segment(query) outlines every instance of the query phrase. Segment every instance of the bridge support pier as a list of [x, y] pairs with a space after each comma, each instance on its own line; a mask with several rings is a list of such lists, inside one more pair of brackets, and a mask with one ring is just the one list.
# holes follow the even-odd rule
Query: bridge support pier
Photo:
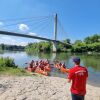
[[53, 42], [53, 53], [56, 53], [57, 51], [57, 43], [55, 42]]
[[51, 60], [52, 62], [56, 60], [56, 53], [52, 53], [52, 57]]

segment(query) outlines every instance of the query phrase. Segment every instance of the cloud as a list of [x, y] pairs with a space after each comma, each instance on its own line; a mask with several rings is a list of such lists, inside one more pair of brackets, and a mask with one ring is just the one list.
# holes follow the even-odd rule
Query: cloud
[[18, 45], [25, 46], [29, 43], [40, 42], [42, 40], [36, 39], [28, 39], [22, 38], [24, 39], [20, 38], [12, 37], [4, 36], [0, 35], [0, 44], [3, 43], [3, 44], [14, 45]]
[[0, 36], [0, 44], [3, 43], [3, 44], [14, 45], [18, 45], [25, 46], [29, 43], [27, 42], [19, 41], [19, 40], [13, 37], [14, 38], [5, 36]]
[[30, 35], [36, 36], [38, 34], [31, 32], [29, 32], [29, 36]]
[[28, 31], [29, 29], [28, 25], [24, 24], [19, 24], [19, 30], [23, 31], [24, 32]]
[[33, 42], [40, 42], [42, 40], [36, 39], [34, 39]]
[[0, 22], [0, 26], [3, 26], [5, 24], [2, 22]]
[[29, 32], [29, 35], [37, 36], [38, 37], [43, 37], [39, 35], [38, 34], [33, 32]]
[[11, 37], [10, 37], [5, 36], [1, 37], [1, 39], [8, 40], [12, 40]]
[[[38, 33], [29, 32], [29, 35], [38, 36], [38, 35], [36, 34]], [[33, 42], [40, 42], [42, 41], [38, 39], [34, 39]], [[43, 37], [41, 36], [39, 36], [39, 37]]]

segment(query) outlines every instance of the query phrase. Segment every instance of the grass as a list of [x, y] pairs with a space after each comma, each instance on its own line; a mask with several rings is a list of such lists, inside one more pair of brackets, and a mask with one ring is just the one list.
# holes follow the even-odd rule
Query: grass
[[23, 69], [19, 68], [6, 67], [0, 67], [0, 75], [7, 75], [20, 76], [31, 76], [31, 74], [27, 72]]
[[0, 75], [1, 75], [5, 76], [3, 75], [8, 76], [35, 76], [42, 77], [42, 75], [37, 73], [31, 72], [26, 71], [25, 69], [19, 68], [5, 67], [0, 67]]
[[2, 56], [0, 59], [0, 75], [11, 75], [15, 76], [14, 75], [21, 76], [25, 75], [23, 76], [27, 75], [31, 75], [24, 70], [26, 69], [17, 68], [19, 67], [15, 65], [14, 59], [7, 57], [3, 58]]

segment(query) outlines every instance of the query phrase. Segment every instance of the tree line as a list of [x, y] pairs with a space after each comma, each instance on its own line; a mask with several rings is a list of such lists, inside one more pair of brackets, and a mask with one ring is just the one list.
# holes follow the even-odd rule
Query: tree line
[[[76, 53], [91, 52], [100, 52], [100, 35], [98, 34], [94, 34], [96, 35], [86, 37], [83, 41], [79, 40], [77, 40], [72, 44], [70, 40], [71, 39], [67, 39], [63, 41], [65, 44], [58, 43], [57, 46], [57, 52], [68, 52], [69, 51], [73, 53], [73, 52]], [[51, 42], [40, 42], [38, 43], [29, 43], [25, 48], [26, 51], [29, 52], [52, 52], [52, 49], [53, 47]]]
[[[86, 37], [83, 41], [79, 40], [77, 40], [72, 44], [70, 40], [70, 39], [63, 40], [62, 42], [66, 44], [57, 43], [57, 52], [69, 52], [69, 51], [73, 53], [77, 53], [92, 52], [100, 52], [100, 34], [94, 34], [96, 35]], [[51, 42], [47, 42], [41, 41], [42, 42], [34, 43], [30, 43], [26, 46], [9, 45], [4, 44], [0, 44], [0, 50], [8, 50], [13, 51], [17, 50], [20, 51], [25, 50], [25, 51], [30, 53], [31, 52], [52, 52], [52, 50], [53, 46]]]
[[77, 52], [81, 53], [86, 52], [100, 52], [100, 35], [98, 34], [94, 34], [96, 35], [86, 37], [83, 41], [79, 40], [76, 40], [74, 44], [72, 45], [71, 52]]
[[[25, 50], [28, 52], [52, 52], [52, 50], [53, 46], [51, 42], [47, 42], [41, 41], [43, 42], [35, 43], [30, 43], [26, 46]], [[60, 52], [66, 52], [68, 47], [69, 49], [71, 46], [67, 43], [70, 42], [68, 38], [67, 40], [62, 41], [66, 44], [66, 45], [59, 43], [57, 43], [57, 51]]]

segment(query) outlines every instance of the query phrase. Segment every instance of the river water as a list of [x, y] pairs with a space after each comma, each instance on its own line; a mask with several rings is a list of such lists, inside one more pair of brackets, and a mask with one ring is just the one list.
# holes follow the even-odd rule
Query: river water
[[[25, 68], [27, 65], [24, 63], [30, 62], [32, 60], [48, 59], [49, 59], [51, 64], [53, 64], [53, 61], [58, 60], [62, 62], [65, 62], [67, 67], [69, 68], [73, 67], [74, 63], [73, 65], [72, 58], [75, 56], [77, 56], [81, 58], [81, 64], [82, 66], [86, 66], [88, 69], [89, 73], [88, 84], [94, 85], [95, 86], [100, 87], [100, 55], [94, 55], [78, 54], [79, 55], [75, 54], [61, 53], [56, 54], [54, 53], [55, 54], [51, 53], [31, 53], [33, 54], [29, 53], [16, 51], [17, 52], [13, 51], [9, 51], [11, 52], [5, 51], [7, 52], [0, 52], [0, 57], [9, 57], [13, 58], [16, 64], [17, 65], [22, 68]], [[67, 76], [67, 75], [62, 73], [58, 70], [54, 68], [52, 68], [52, 71], [50, 75], [52, 76], [66, 78]]]

